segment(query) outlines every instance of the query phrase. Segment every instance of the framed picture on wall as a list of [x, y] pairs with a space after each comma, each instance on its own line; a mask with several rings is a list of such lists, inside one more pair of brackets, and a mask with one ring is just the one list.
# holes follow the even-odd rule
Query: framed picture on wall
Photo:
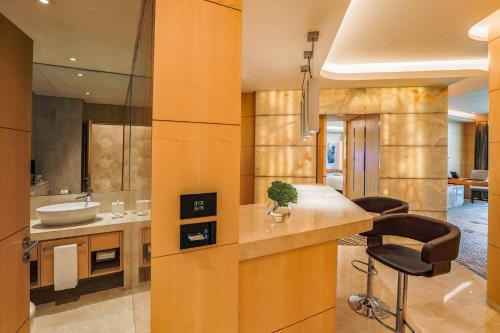
[[330, 143], [327, 143], [327, 168], [330, 169], [339, 169], [338, 142], [332, 143], [328, 142]]

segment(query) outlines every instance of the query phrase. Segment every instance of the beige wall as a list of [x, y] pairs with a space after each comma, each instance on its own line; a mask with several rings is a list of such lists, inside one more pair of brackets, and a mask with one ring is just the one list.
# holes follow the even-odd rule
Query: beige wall
[[447, 141], [448, 123], [447, 104], [448, 96], [446, 87], [405, 87], [401, 88], [330, 89], [321, 91], [320, 104], [320, 114], [380, 114], [380, 195], [394, 197], [409, 201], [411, 212], [442, 218], [446, 218], [447, 194]]
[[267, 198], [266, 190], [272, 181], [280, 180], [295, 184], [316, 182], [316, 137], [303, 140], [300, 133], [300, 108], [301, 98], [300, 91], [264, 91], [256, 93], [255, 142], [255, 202], [265, 202]]
[[474, 157], [474, 143], [475, 123], [469, 123], [449, 120], [448, 127], [448, 172], [454, 171], [458, 172], [461, 177], [468, 177], [473, 167]]

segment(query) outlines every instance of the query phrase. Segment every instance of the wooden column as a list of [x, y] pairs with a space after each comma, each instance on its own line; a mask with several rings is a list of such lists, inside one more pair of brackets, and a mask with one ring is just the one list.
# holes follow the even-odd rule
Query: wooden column
[[[188, 0], [156, 0], [154, 53], [152, 148], [152, 273], [151, 290], [152, 312], [152, 332], [236, 332], [238, 328], [238, 235], [240, 162], [241, 64], [241, 0], [223, 1]], [[180, 194], [217, 192], [217, 215], [213, 217], [180, 220]], [[217, 221], [217, 244], [180, 251], [180, 225], [209, 221]]]
[[240, 170], [240, 205], [253, 204], [254, 202], [254, 192], [255, 170], [255, 93], [243, 93], [242, 96], [241, 131], [241, 147]]
[[326, 160], [327, 128], [328, 119], [326, 115], [320, 115], [320, 125], [319, 132], [317, 136], [317, 155], [316, 168], [317, 166], [316, 175], [316, 184], [326, 184], [326, 168], [325, 164]]
[[489, 123], [490, 127], [489, 144], [489, 175], [490, 179], [489, 186], [488, 253], [487, 290], [488, 303], [500, 313], [500, 117], [500, 10], [490, 17], [489, 36], [489, 40], [488, 44], [490, 65], [489, 72]]
[[0, 265], [0, 332], [27, 332], [29, 328], [29, 264], [23, 262], [23, 239], [29, 236], [29, 221], [30, 201], [29, 192], [31, 133], [33, 41], [4, 16], [0, 14], [0, 71], [1, 75], [0, 88], [0, 182], [2, 189], [0, 193], [0, 252], [3, 256]]

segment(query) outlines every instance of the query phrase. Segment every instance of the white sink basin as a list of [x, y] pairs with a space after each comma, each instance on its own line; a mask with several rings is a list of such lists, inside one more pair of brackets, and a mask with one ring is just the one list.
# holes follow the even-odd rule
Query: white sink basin
[[36, 212], [42, 224], [48, 226], [60, 226], [90, 221], [95, 218], [101, 205], [99, 202], [71, 202], [73, 203], [68, 203], [45, 206], [36, 209]]

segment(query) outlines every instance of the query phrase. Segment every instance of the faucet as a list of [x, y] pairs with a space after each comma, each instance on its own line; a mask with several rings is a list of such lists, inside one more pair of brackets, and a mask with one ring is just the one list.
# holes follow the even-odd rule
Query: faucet
[[86, 199], [85, 204], [85, 208], [87, 208], [88, 204], [88, 203], [92, 201], [92, 196], [93, 190], [91, 189], [90, 182], [90, 176], [83, 178], [84, 184], [84, 190], [82, 191], [82, 195], [75, 198], [75, 200], [83, 199], [84, 198]]

